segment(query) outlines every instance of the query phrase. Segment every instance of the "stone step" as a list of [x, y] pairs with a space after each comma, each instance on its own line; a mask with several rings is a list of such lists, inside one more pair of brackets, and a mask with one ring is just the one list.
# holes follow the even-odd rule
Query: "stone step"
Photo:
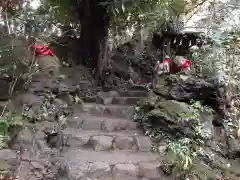
[[81, 97], [82, 101], [86, 103], [96, 103], [96, 97]]
[[113, 132], [105, 133], [107, 132], [94, 131], [90, 131], [80, 130], [71, 128], [67, 128], [63, 130], [64, 138], [65, 136], [66, 141], [65, 143], [67, 147], [76, 148], [88, 148], [92, 149], [96, 151], [101, 151], [122, 150], [128, 150], [135, 151], [148, 152], [152, 150], [152, 144], [150, 138], [147, 136], [141, 135], [143, 134], [139, 131], [131, 131]]
[[140, 97], [98, 97], [96, 101], [96, 103], [101, 104], [107, 105], [111, 104], [118, 105], [134, 105], [142, 98]]
[[114, 117], [119, 118], [132, 119], [135, 109], [135, 107], [134, 106], [120, 105], [106, 105], [90, 103], [85, 103], [84, 106], [84, 112], [91, 114], [89, 115], [99, 116]]
[[116, 118], [100, 117], [93, 116], [82, 114], [79, 112], [75, 112], [72, 117], [68, 117], [67, 122], [67, 126], [71, 128], [81, 129], [86, 130], [97, 130], [105, 132], [109, 132], [125, 130], [137, 130], [138, 125], [137, 123], [132, 121], [133, 120], [128, 120], [120, 118]]
[[113, 91], [102, 91], [98, 93], [98, 96], [109, 97], [120, 97], [118, 96], [125, 97], [143, 97], [147, 96], [148, 92], [146, 90], [142, 91], [144, 90], [133, 90], [119, 91], [115, 91], [111, 90]]
[[147, 152], [124, 152], [120, 151], [116, 152], [100, 152], [77, 150], [71, 150], [64, 153], [63, 164], [64, 164], [63, 168], [67, 173], [68, 179], [93, 180], [93, 179], [104, 180], [164, 180], [168, 179], [164, 174], [159, 166], [162, 159], [160, 155]]
[[146, 91], [147, 93], [147, 91], [146, 87], [145, 87], [141, 85], [128, 85], [127, 89], [129, 90], [140, 91]]
[[118, 92], [120, 96], [125, 97], [146, 97], [148, 93], [147, 91], [143, 91], [139, 90], [135, 91], [133, 90], [130, 90], [126, 91], [120, 91]]

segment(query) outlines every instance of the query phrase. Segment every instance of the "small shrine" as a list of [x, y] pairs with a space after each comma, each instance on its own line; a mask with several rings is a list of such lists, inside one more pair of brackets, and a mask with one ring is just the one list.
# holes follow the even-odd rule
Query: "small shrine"
[[198, 47], [202, 46], [203, 43], [202, 38], [202, 34], [198, 32], [191, 32], [177, 33], [167, 32], [163, 32], [160, 34], [154, 33], [153, 36], [152, 42], [153, 44], [156, 48], [161, 50], [164, 57], [164, 54], [173, 55], [185, 56], [190, 54], [190, 48], [193, 46], [198, 46]]
[[166, 22], [159, 26], [159, 27], [157, 31], [153, 34], [152, 43], [156, 48], [160, 50], [162, 59], [165, 55], [174, 56], [174, 55], [183, 56], [187, 56], [191, 55], [191, 47], [196, 45], [199, 49], [204, 43], [211, 44], [212, 42], [210, 39], [205, 36], [203, 32], [195, 31], [183, 31], [184, 27], [182, 25], [179, 29], [179, 24], [177, 23], [170, 22]]

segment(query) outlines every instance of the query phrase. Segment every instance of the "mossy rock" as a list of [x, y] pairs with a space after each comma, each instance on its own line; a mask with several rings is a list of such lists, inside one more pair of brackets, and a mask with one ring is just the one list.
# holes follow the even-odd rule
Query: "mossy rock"
[[169, 95], [170, 87], [165, 85], [156, 85], [156, 88], [155, 86], [153, 90], [156, 94], [166, 97]]
[[198, 162], [195, 162], [192, 171], [191, 169], [191, 174], [192, 174], [196, 175], [199, 179], [200, 180], [215, 180], [221, 175], [221, 171], [216, 169], [214, 169], [212, 168], [200, 161], [196, 161]]
[[238, 176], [238, 180], [240, 175], [240, 170], [239, 168], [240, 164], [239, 159], [232, 160], [230, 159], [225, 158], [219, 155], [215, 154], [215, 156], [214, 160], [211, 165], [214, 168], [222, 171], [227, 176]]
[[156, 103], [157, 105], [158, 97], [156, 96], [150, 96], [152, 97], [142, 99], [137, 103], [139, 107], [140, 107], [145, 110], [149, 111], [155, 108]]
[[165, 77], [163, 76], [159, 76], [154, 78], [156, 79], [154, 80], [155, 82], [153, 87], [153, 91], [155, 94], [160, 95], [166, 97], [169, 95], [170, 87], [165, 80]]
[[[190, 113], [189, 105], [185, 103], [172, 100], [169, 100], [158, 103], [156, 106], [156, 109], [151, 110], [147, 115], [147, 118], [149, 122], [153, 127], [161, 129], [164, 133], [169, 134], [169, 135], [174, 137], [179, 136], [183, 136], [185, 135], [189, 137], [193, 137], [195, 136], [195, 132], [194, 130], [188, 121], [183, 121], [181, 118], [181, 114], [184, 113]], [[194, 121], [190, 122], [193, 123]]]
[[162, 109], [165, 112], [170, 116], [171, 116], [171, 118], [175, 120], [180, 120], [177, 118], [179, 118], [181, 114], [186, 113], [190, 113], [189, 105], [183, 102], [179, 102], [174, 100], [166, 100], [168, 101], [161, 102], [158, 104], [158, 108]]
[[166, 98], [166, 97], [159, 95], [158, 95], [153, 91], [149, 91], [147, 97], [153, 98], [159, 101], [159, 102], [164, 101], [168, 100]]

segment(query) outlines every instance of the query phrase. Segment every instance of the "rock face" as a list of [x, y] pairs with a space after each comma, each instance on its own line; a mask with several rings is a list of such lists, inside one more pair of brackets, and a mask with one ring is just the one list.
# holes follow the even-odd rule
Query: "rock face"
[[152, 90], [157, 94], [161, 96], [167, 97], [167, 99], [171, 99], [179, 101], [188, 103], [192, 100], [199, 101], [204, 105], [210, 106], [214, 110], [223, 118], [226, 116], [225, 111], [227, 109], [230, 107], [230, 97], [227, 88], [222, 84], [217, 82], [217, 78], [213, 78], [205, 79], [200, 77], [196, 77], [196, 75], [188, 73], [182, 73], [179, 75], [174, 75], [158, 77], [157, 83]]
[[[147, 120], [143, 123], [150, 124], [144, 127], [157, 127], [174, 138], [176, 138], [184, 136], [193, 138], [196, 135], [195, 128], [199, 123], [203, 126], [205, 138], [210, 140], [214, 135], [213, 126], [216, 122], [222, 124], [221, 119], [225, 117], [226, 109], [229, 108], [229, 103], [230, 103], [226, 88], [219, 83], [213, 78], [205, 79], [189, 73], [184, 72], [176, 75], [164, 76], [157, 77], [150, 97], [140, 102], [139, 105], [143, 111]], [[192, 114], [192, 110], [189, 104], [192, 100], [199, 101], [203, 105], [207, 105], [209, 109], [202, 110], [198, 118], [198, 122], [193, 120], [189, 121], [183, 120], [192, 116], [196, 118], [194, 114]], [[216, 113], [219, 116], [216, 119]], [[210, 112], [211, 109], [215, 111]]]
[[6, 173], [7, 174], [10, 176], [14, 175], [14, 173], [17, 169], [18, 165], [19, 167], [20, 162], [18, 158], [17, 152], [12, 150], [7, 149], [4, 149], [0, 150], [0, 163], [1, 173], [4, 174]]
[[[187, 73], [178, 73], [180, 74], [159, 77], [155, 82], [152, 92], [150, 92], [148, 97], [139, 101], [133, 118], [138, 122], [144, 130], [154, 141], [157, 144], [159, 153], [169, 152], [169, 148], [175, 148], [179, 145], [184, 148], [187, 144], [188, 149], [194, 148], [200, 146], [203, 151], [201, 153], [197, 150], [197, 157], [199, 162], [194, 163], [193, 174], [208, 174], [208, 179], [215, 179], [217, 174], [220, 174], [222, 169], [226, 170], [227, 168], [233, 175], [232, 179], [237, 179], [238, 173], [235, 169], [235, 163], [230, 159], [239, 158], [239, 140], [235, 136], [228, 128], [232, 125], [231, 121], [227, 123], [223, 121], [226, 111], [229, 107], [229, 96], [226, 88], [212, 78], [206, 79]], [[166, 139], [173, 143], [172, 146], [166, 146]], [[163, 171], [167, 173], [169, 170]], [[191, 102], [193, 99], [195, 103]], [[185, 142], [192, 142], [189, 144]], [[201, 180], [203, 177], [199, 177]], [[195, 147], [192, 146], [193, 143]]]
[[157, 54], [153, 55], [155, 50], [152, 47], [151, 52], [152, 50], [151, 54], [149, 49], [148, 51], [148, 48], [142, 49], [138, 54], [140, 55], [136, 56], [135, 56], [131, 46], [128, 42], [116, 50], [116, 53], [111, 58], [112, 67], [111, 71], [118, 77], [127, 80], [131, 77], [134, 82], [138, 80], [149, 81], [151, 80], [153, 74], [152, 73], [153, 69], [152, 69], [157, 59]]
[[[63, 146], [67, 144], [64, 140], [61, 130], [64, 124], [64, 121], [58, 121], [60, 116], [65, 117], [71, 113], [73, 102], [73, 96], [77, 94], [77, 85], [71, 86], [67, 86], [61, 82], [54, 78], [50, 78], [44, 74], [37, 74], [31, 83], [27, 91], [17, 96], [11, 101], [14, 108], [18, 113], [23, 113], [24, 118], [24, 128], [14, 134], [11, 141], [9, 143], [9, 147], [14, 150], [11, 151], [15, 158], [15, 164], [11, 163], [13, 158], [9, 157], [9, 161], [6, 160], [2, 165], [7, 164], [6, 168], [2, 167], [3, 170], [11, 174], [11, 172], [16, 170], [15, 174], [22, 180], [30, 179], [32, 180], [53, 179], [57, 176], [60, 169], [59, 159], [59, 153]], [[8, 156], [9, 155], [0, 152], [0, 161], [2, 156]], [[45, 107], [48, 110], [44, 110]], [[80, 107], [79, 111], [81, 111]]]
[[[191, 112], [190, 105], [187, 104], [183, 102], [179, 102], [174, 100], [168, 100], [164, 101], [161, 101], [157, 103], [152, 104], [153, 105], [149, 110], [146, 116], [147, 121], [143, 123], [145, 123], [149, 125], [146, 127], [150, 129], [157, 128], [165, 133], [166, 133], [172, 138], [180, 138], [184, 136], [187, 137], [191, 138], [195, 138], [196, 134], [197, 134], [196, 131], [195, 126], [198, 126], [198, 123], [205, 124], [206, 124], [205, 130], [208, 135], [209, 136], [204, 137], [207, 139], [211, 139], [213, 135], [213, 127], [212, 123], [213, 115], [209, 113], [210, 114], [206, 114], [206, 112], [202, 113], [199, 118], [199, 122], [198, 122], [193, 119], [186, 121], [184, 119], [185, 116], [192, 116]], [[143, 106], [142, 107], [150, 105], [150, 104], [143, 104], [143, 102], [142, 101]]]
[[[29, 179], [39, 180], [42, 179], [50, 179], [57, 175], [58, 171], [60, 167], [56, 160], [52, 158], [57, 153], [50, 149], [45, 141], [45, 135], [43, 131], [43, 125], [41, 128], [37, 128], [34, 132], [27, 127], [20, 131], [15, 139], [11, 143], [10, 147], [15, 150], [13, 154], [18, 164], [16, 167], [15, 176], [22, 180]], [[52, 128], [53, 124], [51, 124], [47, 127], [45, 122], [45, 129]], [[0, 158], [2, 156], [0, 150]], [[4, 156], [7, 157], [7, 154]]]
[[144, 28], [136, 31], [133, 35], [132, 39], [122, 44], [116, 49], [113, 50], [111, 58], [111, 71], [113, 75], [113, 76], [127, 80], [131, 77], [131, 79], [135, 82], [138, 80], [143, 80], [141, 81], [147, 82], [151, 81], [151, 80], [153, 76], [153, 67], [158, 59], [160, 58], [155, 47], [152, 44], [152, 28], [150, 27], [146, 27]]

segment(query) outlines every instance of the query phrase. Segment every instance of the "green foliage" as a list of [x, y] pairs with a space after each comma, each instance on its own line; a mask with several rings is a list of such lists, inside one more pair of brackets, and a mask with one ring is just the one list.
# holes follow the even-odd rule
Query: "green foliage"
[[54, 16], [54, 20], [62, 23], [70, 21], [73, 22], [78, 20], [76, 11], [71, 3], [71, 1], [69, 0], [44, 0], [41, 8], [48, 12], [48, 14], [52, 15], [53, 18]]
[[22, 114], [24, 118], [33, 123], [38, 122], [36, 121], [51, 120], [56, 121], [60, 124], [62, 125], [65, 123], [66, 119], [66, 115], [65, 111], [67, 108], [68, 107], [67, 104], [64, 104], [56, 105], [54, 99], [55, 101], [55, 96], [50, 95], [50, 96], [44, 98], [44, 99], [40, 107], [34, 110], [33, 109], [25, 108]]
[[0, 78], [7, 79], [11, 81], [9, 89], [9, 95], [11, 96], [14, 91], [15, 87], [18, 82], [23, 82], [22, 85], [26, 85], [21, 87], [22, 88], [26, 88], [32, 79], [33, 75], [38, 72], [39, 72], [39, 68], [38, 65], [32, 62], [28, 63], [25, 58], [27, 58], [20, 55], [22, 55], [19, 51], [20, 48], [23, 48], [21, 47], [12, 47], [6, 46], [1, 49], [0, 54], [0, 62], [1, 66], [0, 71]]
[[204, 128], [200, 120], [200, 114], [202, 113], [206, 113], [211, 114], [213, 110], [207, 106], [203, 106], [199, 101], [192, 101], [191, 104], [189, 113], [186, 113], [180, 114], [180, 119], [183, 121], [195, 121], [195, 126], [194, 128], [196, 135], [197, 136], [204, 139], [204, 138], [208, 136], [208, 132], [204, 130]]
[[[8, 83], [9, 83], [9, 86], [2, 88], [9, 88], [8, 91], [8, 95], [11, 97], [15, 89], [17, 83], [21, 84], [20, 88], [17, 90], [23, 90], [24, 86], [22, 85], [27, 85], [31, 82], [32, 76], [40, 69], [33, 62], [31, 63], [27, 63], [26, 59], [23, 58], [26, 58], [21, 56], [24, 55], [20, 53], [22, 48], [24, 47], [15, 47], [14, 44], [7, 44], [9, 43], [4, 44], [5, 42], [3, 37], [3, 42], [0, 53], [0, 62], [1, 66], [0, 71], [0, 78], [4, 80]], [[6, 105], [1, 113], [0, 120], [0, 149], [6, 147], [8, 140], [9, 142], [11, 128], [14, 128], [23, 126], [23, 122], [24, 118], [20, 115], [19, 116], [16, 112], [10, 111], [6, 112], [7, 105]], [[6, 40], [10, 42], [11, 42], [15, 41], [13, 37], [7, 37]]]
[[64, 108], [66, 108], [66, 105], [61, 105], [60, 108], [57, 108], [56, 105], [55, 105], [48, 100], [46, 99], [43, 103], [40, 108], [40, 110], [37, 115], [36, 118], [38, 120], [46, 119], [50, 117], [56, 117], [56, 120], [59, 121], [64, 119], [65, 118], [64, 113]]
[[15, 113], [10, 111], [3, 114], [0, 118], [0, 149], [7, 147], [7, 143], [9, 140], [10, 136], [10, 132], [12, 128], [21, 127], [23, 124], [23, 118]]
[[137, 107], [135, 109], [135, 113], [133, 119], [135, 121], [139, 120], [139, 122], [143, 122], [144, 121], [146, 117], [146, 113], [143, 108]]
[[160, 142], [164, 139], [167, 144], [166, 152], [167, 154], [166, 158], [169, 165], [174, 166], [174, 173], [179, 177], [183, 177], [190, 173], [191, 173], [191, 169], [195, 167], [195, 161], [198, 161], [200, 156], [206, 155], [206, 152], [200, 147], [204, 146], [204, 139], [209, 136], [208, 132], [205, 129], [201, 121], [200, 113], [212, 113], [212, 110], [208, 107], [204, 106], [198, 101], [192, 101], [189, 107], [190, 111], [186, 113], [179, 114], [178, 121], [186, 121], [193, 130], [195, 136], [189, 137], [183, 135], [178, 138], [173, 138], [169, 137], [168, 133], [158, 127], [153, 127], [148, 120], [148, 114], [151, 110], [155, 109], [156, 101], [149, 100], [139, 104], [135, 109], [134, 120], [140, 123], [143, 127], [147, 135], [149, 135], [156, 143]]
[[[106, 8], [107, 12], [106, 16], [111, 17], [110, 30], [110, 37], [121, 36], [125, 36], [126, 30], [130, 30], [130, 31], [134, 28], [147, 27], [152, 29], [156, 27], [160, 24], [167, 18], [175, 17], [184, 11], [185, 3], [183, 0], [166, 0], [162, 1], [156, 0], [145, 0], [147, 1], [138, 0], [132, 1], [134, 0], [126, 1], [122, 0], [118, 1], [112, 0], [106, 1], [99, 1], [99, 6]], [[67, 22], [76, 23], [78, 22], [76, 10], [72, 5], [70, 0], [43, 0], [43, 8], [48, 11], [48, 14], [51, 14], [52, 18], [61, 23]]]
[[[139, 29], [145, 27], [143, 28], [148, 28], [154, 30], [166, 20], [170, 19], [177, 16], [178, 15], [182, 12], [183, 12], [184, 6], [184, 2], [181, 0], [176, 0], [172, 1], [166, 0], [162, 1], [154, 0], [150, 0], [148, 1], [130, 1], [129, 4], [125, 4], [124, 1], [120, 1], [117, 5], [117, 3], [112, 3], [109, 8], [110, 8], [111, 13], [112, 11], [114, 15], [111, 22], [111, 27], [110, 32], [112, 36], [123, 36], [123, 33], [127, 30], [131, 30], [134, 28]], [[122, 6], [125, 6], [124, 11], [122, 10]]]
[[193, 165], [193, 161], [196, 156], [197, 156], [196, 151], [192, 145], [192, 140], [187, 138], [183, 138], [175, 142], [169, 142], [167, 148], [168, 156], [169, 160], [168, 158], [169, 163], [175, 166], [179, 169], [179, 171], [183, 170], [183, 172], [190, 170], [191, 166]]
[[193, 168], [194, 164], [193, 162], [197, 159], [199, 155], [203, 155], [206, 154], [204, 150], [200, 147], [204, 145], [203, 139], [209, 135], [208, 133], [203, 126], [203, 125], [200, 120], [200, 114], [205, 112], [206, 113], [212, 113], [212, 109], [208, 107], [204, 106], [198, 101], [192, 101], [192, 103], [190, 107], [190, 111], [189, 113], [185, 113], [180, 115], [182, 121], [194, 121], [196, 122], [194, 127], [193, 127], [195, 132], [196, 138], [193, 139], [185, 138], [184, 137], [178, 140], [172, 141], [174, 140], [170, 140], [168, 144], [167, 152], [168, 152], [169, 161], [177, 167], [178, 171], [185, 174], [190, 172], [191, 168]]
[[138, 103], [138, 104], [135, 108], [135, 112], [133, 116], [133, 120], [139, 122], [140, 124], [145, 122], [147, 120], [147, 116], [146, 116], [148, 112], [154, 109], [156, 104], [156, 99], [154, 98], [150, 98], [148, 99], [144, 99]]
[[190, 107], [190, 112], [188, 113], [184, 113], [180, 115], [181, 119], [182, 120], [186, 121], [199, 119], [201, 111], [202, 112], [203, 112], [204, 108], [199, 101], [195, 101], [197, 102], [192, 102], [192, 105]]

